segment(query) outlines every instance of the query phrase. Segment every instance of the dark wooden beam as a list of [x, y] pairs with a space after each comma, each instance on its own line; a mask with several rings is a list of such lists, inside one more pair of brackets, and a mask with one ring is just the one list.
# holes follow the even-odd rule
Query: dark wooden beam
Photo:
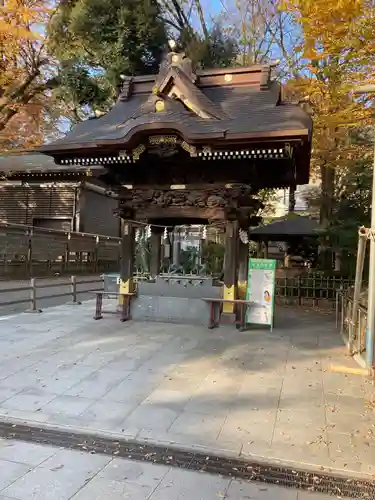
[[151, 238], [151, 250], [150, 273], [152, 277], [156, 276], [160, 273], [161, 261], [161, 237], [162, 229], [154, 227], [152, 231]]

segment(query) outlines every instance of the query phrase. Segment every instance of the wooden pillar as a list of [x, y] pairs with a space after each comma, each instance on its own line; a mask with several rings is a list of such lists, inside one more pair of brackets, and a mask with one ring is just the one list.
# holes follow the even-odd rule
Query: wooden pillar
[[336, 250], [335, 254], [335, 261], [334, 259], [335, 266], [334, 268], [335, 272], [339, 272], [341, 271], [342, 255], [342, 251], [340, 250]]
[[268, 246], [269, 244], [268, 240], [265, 240], [264, 243], [264, 251], [263, 255], [264, 257], [262, 258], [268, 259]]
[[134, 272], [134, 262], [135, 240], [134, 227], [132, 223], [128, 221], [124, 221], [122, 241], [121, 242], [121, 252], [120, 275], [120, 293], [132, 293], [134, 290], [133, 276]]
[[172, 261], [173, 265], [178, 266], [180, 265], [181, 245], [181, 237], [180, 233], [174, 230], [172, 234], [173, 234], [172, 258]]
[[245, 244], [239, 239], [238, 248], [238, 280], [237, 284], [238, 292], [238, 298], [242, 299], [246, 299], [246, 295], [248, 272], [249, 248], [249, 244]]
[[262, 256], [262, 241], [257, 241], [256, 244], [256, 256], [257, 258], [261, 258]]
[[[237, 269], [237, 255], [238, 225], [237, 221], [226, 221], [225, 240], [225, 248], [224, 271], [224, 276], [223, 299], [236, 299]], [[223, 306], [223, 313], [232, 314], [234, 313], [234, 304], [224, 303]]]
[[153, 231], [151, 235], [151, 250], [150, 269], [150, 273], [152, 277], [156, 277], [160, 273], [161, 261], [161, 232], [160, 228], [153, 228]]

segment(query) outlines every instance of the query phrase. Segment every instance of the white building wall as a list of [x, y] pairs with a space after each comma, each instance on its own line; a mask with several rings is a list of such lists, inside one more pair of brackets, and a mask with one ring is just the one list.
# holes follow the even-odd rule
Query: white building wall
[[[289, 189], [281, 189], [276, 191], [277, 198], [273, 205], [273, 209], [274, 213], [271, 215], [274, 217], [281, 217], [285, 216], [288, 212], [289, 206]], [[302, 185], [297, 187], [295, 194], [295, 213], [307, 211], [308, 207], [305, 196], [311, 189], [311, 185], [309, 184], [307, 185]]]

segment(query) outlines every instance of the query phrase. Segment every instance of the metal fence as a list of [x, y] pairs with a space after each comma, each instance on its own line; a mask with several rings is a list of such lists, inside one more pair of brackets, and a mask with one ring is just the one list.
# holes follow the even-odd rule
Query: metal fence
[[[27, 310], [30, 312], [36, 312], [41, 311], [41, 307], [38, 307], [38, 302], [40, 306], [40, 301], [66, 297], [71, 297], [71, 304], [78, 304], [82, 303], [78, 299], [79, 295], [88, 293], [103, 289], [103, 278], [101, 277], [97, 279], [79, 281], [76, 276], [71, 276], [69, 281], [57, 281], [50, 283], [44, 283], [38, 284], [38, 279], [32, 278], [27, 286], [0, 288], [0, 307], [13, 306], [23, 304], [28, 304], [29, 306]], [[42, 296], [38, 291], [46, 289], [68, 287], [69, 285], [71, 291], [62, 293], [46, 293]], [[29, 297], [2, 301], [2, 295], [11, 295], [26, 292], [27, 292]], [[96, 287], [81, 290], [77, 287], [81, 285], [96, 285]]]
[[14, 224], [0, 223], [0, 278], [10, 278], [15, 279], [19, 278], [51, 276], [58, 274], [86, 274], [115, 271], [119, 269], [121, 247], [119, 238], [83, 233], [61, 231]]
[[328, 307], [335, 308], [336, 297], [338, 292], [345, 290], [354, 285], [354, 280], [335, 276], [328, 277], [319, 275], [309, 275], [311, 276], [287, 277], [277, 277], [276, 282], [276, 302], [283, 304], [292, 304], [304, 306], [321, 307]]
[[367, 308], [361, 305], [358, 306], [358, 310], [354, 322], [352, 317], [353, 309], [353, 298], [348, 296], [345, 292], [338, 292], [336, 302], [336, 325], [340, 330], [341, 333], [351, 350], [352, 354], [362, 354], [366, 349], [366, 336], [367, 314]]

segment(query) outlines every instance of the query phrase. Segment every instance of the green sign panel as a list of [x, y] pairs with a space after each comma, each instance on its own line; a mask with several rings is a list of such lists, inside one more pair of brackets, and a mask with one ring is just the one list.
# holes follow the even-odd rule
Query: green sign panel
[[247, 309], [246, 323], [250, 324], [269, 325], [272, 331], [274, 319], [274, 302], [275, 296], [276, 274], [277, 262], [273, 259], [260, 259], [250, 258], [248, 272], [247, 299], [253, 303]]

